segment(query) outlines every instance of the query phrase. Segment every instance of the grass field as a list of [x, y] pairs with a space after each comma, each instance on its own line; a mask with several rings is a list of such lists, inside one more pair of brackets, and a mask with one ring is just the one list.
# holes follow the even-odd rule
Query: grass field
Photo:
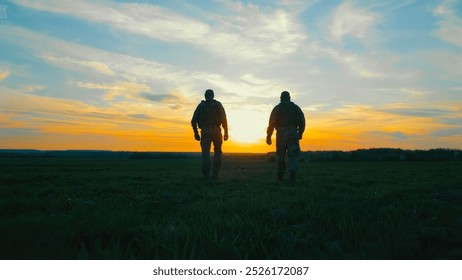
[[301, 162], [297, 188], [279, 187], [275, 184], [276, 163], [268, 161], [266, 157], [234, 156], [226, 155], [219, 180], [206, 182], [201, 176], [199, 159], [178, 160], [78, 159], [0, 159], [0, 259], [462, 259], [462, 162]]

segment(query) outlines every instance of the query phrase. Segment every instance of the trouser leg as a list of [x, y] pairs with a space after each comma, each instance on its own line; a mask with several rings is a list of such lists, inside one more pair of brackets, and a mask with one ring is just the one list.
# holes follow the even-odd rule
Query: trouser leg
[[221, 130], [219, 130], [215, 133], [213, 141], [214, 149], [213, 168], [213, 173], [212, 175], [214, 179], [218, 176], [218, 172], [221, 166], [222, 162], [222, 139]]
[[276, 137], [276, 145], [277, 163], [278, 167], [277, 168], [277, 177], [279, 181], [282, 181], [286, 168], [286, 164], [287, 144], [288, 144], [286, 134], [284, 129], [279, 129], [281, 130], [277, 130]]
[[290, 173], [289, 177], [289, 181], [291, 185], [295, 185], [296, 181], [296, 174], [298, 169], [297, 162], [300, 152], [299, 140], [293, 140], [288, 142], [288, 149], [289, 173]]
[[205, 178], [209, 178], [210, 174], [210, 164], [211, 166], [210, 160], [210, 156], [211, 140], [210, 138], [202, 136], [201, 139], [202, 159], [202, 171]]
[[286, 155], [286, 151], [285, 147], [278, 147], [276, 152], [277, 154], [277, 178], [278, 180], [282, 180], [286, 169], [286, 164], [285, 159]]
[[221, 165], [222, 152], [220, 151], [215, 150], [214, 152], [213, 167], [213, 172], [212, 176], [215, 178], [217, 177], [219, 169], [220, 169]]

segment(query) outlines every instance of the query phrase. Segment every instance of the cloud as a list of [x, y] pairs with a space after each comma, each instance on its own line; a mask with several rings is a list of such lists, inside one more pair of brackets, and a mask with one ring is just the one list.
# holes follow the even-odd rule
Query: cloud
[[460, 126], [458, 127], [449, 129], [445, 129], [439, 130], [431, 134], [430, 136], [435, 137], [449, 137], [458, 136], [462, 136], [462, 127]]
[[[154, 85], [158, 94], [167, 93], [176, 89], [183, 88], [182, 94], [192, 94], [189, 88], [193, 87], [193, 91], [201, 90], [205, 80], [209, 84], [213, 77], [220, 77], [219, 80], [227, 80], [217, 74], [211, 74], [203, 72], [190, 72], [171, 65], [128, 55], [101, 50], [61, 40], [37, 33], [32, 32], [22, 28], [5, 26], [4, 31], [11, 35], [3, 38], [13, 44], [27, 49], [46, 62], [66, 70], [82, 74], [90, 81], [73, 83], [82, 88], [86, 88], [106, 90], [111, 93], [106, 96], [109, 98], [120, 95], [127, 97], [134, 96], [133, 92], [145, 91], [149, 93]], [[114, 80], [110, 83], [93, 82], [90, 80], [109, 80]]]
[[262, 79], [257, 78], [254, 74], [247, 73], [247, 74], [242, 75], [240, 79], [245, 82], [255, 86], [259, 85], [263, 85], [269, 82]]
[[82, 88], [103, 90], [107, 92], [104, 98], [107, 101], [112, 101], [117, 97], [134, 98], [139, 97], [142, 93], [151, 91], [150, 87], [144, 84], [137, 83], [131, 82], [117, 82], [113, 84], [106, 84], [90, 83], [78, 82], [77, 86]]
[[317, 45], [313, 45], [310, 51], [320, 54], [326, 55], [342, 65], [346, 66], [349, 73], [358, 76], [365, 78], [383, 78], [386, 76], [391, 76], [390, 71], [385, 68], [391, 66], [390, 64], [394, 62], [394, 58], [389, 56], [383, 57], [378, 57], [368, 54], [362, 55], [344, 51], [343, 50], [326, 46]]
[[0, 4], [0, 20], [4, 20], [8, 18], [7, 12], [7, 8], [8, 8], [6, 5], [2, 4]]
[[113, 76], [114, 72], [107, 64], [100, 61], [79, 60], [69, 57], [62, 57], [54, 55], [49, 53], [42, 54], [42, 58], [48, 61], [53, 64], [67, 66], [65, 65], [70, 65], [71, 68], [75, 69], [75, 67], [92, 68], [90, 69], [95, 70], [98, 72], [106, 75]]
[[329, 105], [327, 104], [314, 104], [312, 105], [303, 107], [302, 110], [305, 111], [310, 111], [315, 112], [321, 110], [321, 109], [326, 107]]
[[24, 91], [26, 92], [30, 92], [30, 93], [32, 92], [44, 90], [46, 87], [42, 85], [29, 85], [25, 87], [24, 86]]
[[424, 103], [394, 103], [384, 106], [380, 109], [381, 111], [402, 117], [408, 117], [406, 116], [414, 117], [431, 118], [436, 121], [449, 117], [462, 117], [462, 104], [460, 101], [444, 102], [440, 101], [438, 102], [433, 102], [432, 104]]
[[144, 93], [140, 95], [146, 99], [151, 101], [158, 102], [162, 101], [168, 98], [170, 96], [166, 94], [158, 95], [148, 93]]
[[330, 33], [332, 40], [337, 41], [341, 41], [345, 36], [349, 36], [357, 38], [362, 39], [366, 38], [369, 34], [370, 30], [373, 25], [377, 23], [378, 19], [378, 15], [372, 12], [365, 10], [359, 9], [353, 6], [353, 1], [348, 0], [336, 8], [333, 14], [331, 22], [329, 26]]
[[151, 116], [150, 116], [146, 114], [130, 114], [127, 116], [133, 117], [139, 119], [151, 119]]
[[297, 19], [290, 13], [286, 10], [281, 9], [265, 10], [256, 5], [249, 3], [244, 5], [242, 2], [224, 1], [229, 14], [224, 17], [220, 20], [220, 28], [216, 30], [218, 34], [224, 35], [224, 38], [231, 36], [238, 39], [238, 44], [242, 44], [242, 51], [238, 50], [239, 55], [245, 55], [243, 51], [250, 52], [254, 58], [263, 57], [267, 60], [271, 60], [271, 56], [277, 56], [293, 53], [307, 37], [303, 30], [301, 24], [297, 23]]
[[276, 2], [283, 7], [292, 13], [296, 14], [300, 14], [304, 12], [304, 11], [321, 2], [321, 0], [277, 0]]
[[256, 5], [230, 1], [223, 1], [228, 13], [216, 18], [210, 15], [208, 19], [217, 23], [212, 25], [171, 11], [153, 4], [121, 3], [109, 1], [78, 1], [62, 0], [57, 3], [41, 0], [37, 1], [19, 0], [17, 3], [26, 7], [43, 11], [71, 15], [78, 18], [107, 25], [117, 29], [151, 38], [172, 42], [182, 42], [200, 47], [220, 57], [229, 58], [233, 60], [252, 59], [259, 61], [273, 60], [287, 54], [293, 53], [306, 37], [300, 24], [296, 23], [296, 18], [286, 11], [281, 9], [276, 9], [268, 11], [263, 11]]
[[141, 35], [166, 41], [181, 42], [187, 42], [192, 43], [204, 38], [209, 31], [209, 26], [191, 18], [175, 13], [156, 5], [137, 3], [121, 3], [103, 0], [97, 2], [84, 0], [80, 1], [64, 0], [54, 3], [44, 0], [31, 1], [27, 0], [20, 0], [16, 3], [29, 8], [54, 13], [70, 15], [74, 17], [89, 21], [108, 25], [114, 28]]
[[99, 107], [90, 105], [80, 101], [34, 95], [0, 87], [0, 107], [3, 112], [0, 116], [0, 128], [34, 129], [41, 133], [53, 133], [75, 135], [109, 135], [118, 136], [138, 134], [155, 133], [159, 136], [171, 136], [172, 131], [163, 130], [166, 126], [177, 129], [184, 126], [184, 119], [172, 118], [165, 114], [158, 114], [163, 110], [157, 110], [152, 106], [132, 102], [120, 103], [110, 107]]
[[142, 93], [141, 96], [142, 97], [147, 100], [155, 102], [160, 102], [169, 108], [173, 110], [185, 109], [185, 107], [190, 107], [186, 105], [188, 105], [188, 101], [184, 99], [182, 95], [179, 93], [174, 91], [167, 94], [158, 94]]
[[434, 15], [440, 17], [440, 21], [438, 23], [438, 30], [434, 33], [437, 37], [446, 42], [462, 48], [462, 19], [459, 17], [457, 15], [453, 8], [457, 4], [457, 0], [444, 0], [434, 11]]
[[[274, 92], [278, 94], [287, 88], [276, 79], [267, 79], [251, 73], [243, 74], [236, 79], [221, 74], [193, 71], [187, 71], [171, 65], [128, 55], [110, 52], [80, 45], [32, 32], [22, 28], [6, 27], [6, 31], [13, 35], [7, 37], [12, 44], [28, 49], [38, 57], [49, 63], [58, 67], [84, 76], [85, 81], [69, 81], [69, 84], [81, 89], [89, 89], [103, 92], [102, 99], [105, 105], [114, 108], [133, 110], [134, 114], [140, 114], [138, 106], [144, 106], [153, 110], [158, 114], [167, 115], [179, 120], [188, 120], [196, 104], [203, 96], [204, 88], [213, 88], [217, 94], [216, 98], [226, 104], [229, 108], [240, 107], [243, 102], [250, 105], [272, 104], [278, 100], [278, 96], [268, 98], [268, 92]], [[73, 98], [81, 100], [95, 99], [95, 95], [87, 95], [73, 96], [71, 91], [67, 98]], [[111, 70], [111, 76], [98, 70], [92, 65], [104, 65]]]
[[439, 70], [439, 71], [435, 73], [431, 73], [435, 78], [436, 76], [439, 80], [446, 81], [452, 80], [459, 82], [462, 75], [462, 56], [460, 53], [448, 51], [447, 52], [436, 50], [434, 51], [430, 51], [421, 55], [422, 61], [427, 61], [433, 68]]
[[115, 73], [105, 64], [100, 62], [94, 61], [83, 61], [85, 62], [80, 62], [82, 65], [91, 67], [92, 68], [100, 72], [101, 73], [112, 76]]
[[[112, 76], [115, 74], [108, 64], [104, 63], [105, 62], [98, 61], [84, 60], [83, 55], [73, 54], [73, 56], [78, 56], [75, 58], [69, 56], [65, 56], [54, 53], [46, 52], [48, 53], [43, 53], [38, 56], [50, 63], [70, 70], [74, 70], [87, 71], [88, 69], [93, 70], [101, 74]], [[73, 46], [78, 48], [78, 45]], [[62, 50], [63, 53], [67, 51]], [[99, 59], [95, 57], [94, 59]], [[70, 45], [67, 47], [71, 47]]]
[[406, 88], [402, 88], [401, 91], [412, 97], [421, 99], [422, 98], [428, 97], [430, 93], [426, 90], [420, 89]]
[[0, 70], [0, 81], [5, 80], [10, 74], [10, 72], [5, 70]]
[[418, 1], [416, 0], [408, 0], [404, 1], [400, 0], [396, 2], [398, 3], [390, 9], [393, 10], [395, 10], [400, 9], [414, 4]]
[[422, 108], [417, 104], [388, 104], [378, 108], [370, 106], [357, 104], [345, 105], [337, 109], [326, 111], [318, 111], [311, 114], [308, 120], [306, 145], [323, 149], [332, 149], [341, 145], [345, 149], [354, 149], [368, 147], [393, 147], [426, 149], [437, 147], [457, 146], [458, 136], [460, 139], [460, 133], [448, 134], [462, 128], [459, 124], [452, 124], [447, 122], [447, 118], [462, 118], [460, 102], [455, 104], [449, 103], [433, 104], [433, 107]]
[[364, 133], [365, 137], [370, 138], [370, 137], [377, 138], [383, 138], [390, 139], [392, 143], [392, 141], [406, 140], [409, 139], [409, 136], [404, 133], [400, 131], [389, 132], [377, 131], [369, 131], [371, 132]]
[[384, 111], [398, 115], [403, 116], [407, 116], [426, 117], [439, 117], [449, 113], [451, 113], [451, 111], [445, 109], [429, 108], [395, 108], [397, 109], [393, 108], [392, 109], [388, 109], [384, 110]]

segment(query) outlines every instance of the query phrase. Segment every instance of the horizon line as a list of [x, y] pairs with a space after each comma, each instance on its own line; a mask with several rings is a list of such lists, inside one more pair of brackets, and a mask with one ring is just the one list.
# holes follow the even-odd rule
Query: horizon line
[[[5, 151], [25, 151], [48, 152], [100, 152], [139, 153], [175, 153], [179, 154], [184, 153], [196, 153], [200, 154], [201, 151], [149, 151], [125, 150], [113, 150], [91, 149], [40, 149], [18, 148], [0, 148], [0, 152]], [[373, 150], [386, 149], [391, 150], [414, 151], [422, 151], [441, 150], [445, 150], [462, 151], [462, 148], [441, 148], [443, 147], [424, 149], [409, 149], [385, 147], [376, 147], [374, 148], [360, 148], [352, 150], [343, 150], [339, 149], [337, 150], [333, 149], [329, 150], [302, 150], [301, 153], [306, 152], [350, 152], [364, 150]], [[277, 152], [275, 151], [268, 152], [223, 152], [223, 154], [269, 154]], [[213, 151], [210, 152], [213, 153]]]

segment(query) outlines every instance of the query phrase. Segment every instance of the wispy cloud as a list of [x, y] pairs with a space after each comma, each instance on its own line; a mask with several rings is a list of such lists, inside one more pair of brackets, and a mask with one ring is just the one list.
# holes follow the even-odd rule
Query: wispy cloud
[[450, 80], [457, 81], [456, 83], [461, 84], [459, 79], [462, 75], [462, 55], [458, 52], [444, 51], [436, 50], [424, 54], [421, 56], [424, 61], [428, 61], [432, 68], [440, 71], [432, 75], [437, 78], [441, 80]]
[[5, 70], [1, 70], [0, 68], [0, 81], [4, 80], [9, 76], [10, 72]]
[[370, 131], [363, 134], [366, 137], [371, 138], [369, 137], [376, 138], [386, 139], [387, 142], [394, 142], [398, 141], [407, 140], [409, 139], [409, 137], [406, 133], [399, 131], [388, 132], [378, 131]]
[[392, 11], [395, 10], [403, 8], [408, 6], [411, 5], [415, 4], [418, 0], [406, 0], [404, 1], [400, 0], [396, 2], [398, 3], [397, 4], [393, 4], [395, 5], [391, 8]]
[[46, 89], [46, 87], [42, 85], [29, 85], [24, 87], [24, 92], [32, 93], [38, 91], [40, 91]]
[[[35, 55], [48, 63], [69, 71], [77, 72], [87, 76], [88, 82], [77, 82], [76, 86], [97, 89], [105, 89], [113, 92], [106, 97], [119, 95], [125, 92], [130, 93], [137, 90], [151, 92], [151, 85], [155, 85], [155, 93], [160, 94], [165, 94], [173, 90], [187, 88], [182, 92], [187, 95], [192, 94], [189, 89], [202, 90], [197, 84], [214, 82], [213, 77], [219, 77], [219, 75], [200, 72], [189, 72], [167, 64], [123, 54], [110, 52], [64, 41], [20, 28], [6, 26], [4, 30], [12, 35], [5, 40], [33, 51]], [[91, 82], [90, 80], [107, 79], [108, 75], [114, 81], [112, 85]]]
[[[239, 45], [243, 44], [243, 51], [253, 53], [254, 58], [263, 57], [267, 60], [272, 60], [270, 56], [274, 56], [278, 57], [281, 55], [293, 53], [306, 38], [305, 34], [302, 27], [294, 16], [286, 10], [281, 9], [263, 10], [258, 6], [250, 3], [246, 4], [239, 2], [229, 1], [225, 1], [226, 6], [229, 14], [220, 20], [220, 27], [217, 31], [217, 35], [221, 35], [226, 37], [232, 34], [238, 35], [236, 38]], [[229, 45], [229, 40], [218, 45]], [[239, 55], [246, 55], [242, 52], [238, 51]]]
[[377, 14], [360, 8], [355, 7], [352, 0], [348, 0], [336, 8], [332, 16], [332, 20], [329, 26], [330, 33], [331, 37], [334, 41], [341, 41], [345, 36], [349, 36], [354, 37], [359, 39], [363, 39], [367, 37], [372, 28], [377, 22], [379, 18]]
[[454, 8], [458, 1], [456, 0], [445, 0], [434, 10], [434, 14], [440, 18], [438, 25], [439, 28], [436, 32], [436, 36], [445, 41], [449, 43], [457, 46], [462, 48], [462, 19], [455, 13]]
[[412, 97], [421, 99], [429, 96], [430, 93], [426, 90], [422, 89], [406, 88], [402, 88], [401, 91], [407, 94]]
[[121, 103], [115, 106], [104, 108], [90, 105], [80, 101], [40, 96], [23, 93], [0, 86], [0, 104], [8, 104], [8, 108], [3, 108], [0, 120], [0, 129], [16, 129], [35, 130], [38, 134], [59, 135], [63, 137], [73, 135], [90, 135], [97, 136], [130, 138], [145, 137], [152, 143], [162, 144], [165, 138], [175, 137], [176, 133], [182, 133], [184, 124], [181, 120], [171, 118], [167, 116], [159, 116], [153, 108], [145, 104], [127, 103]]
[[462, 116], [459, 112], [461, 104], [439, 104], [434, 107], [422, 108], [416, 105], [408, 104], [388, 104], [380, 108], [362, 105], [349, 105], [330, 111], [319, 111], [315, 114], [310, 115], [310, 133], [304, 145], [321, 149], [330, 149], [340, 142], [345, 147], [352, 149], [363, 147], [391, 147], [412, 148], [417, 145], [422, 148], [443, 147], [451, 143], [452, 147], [457, 147], [456, 141], [460, 138], [462, 124], [453, 124], [443, 121], [446, 116]]
[[223, 0], [228, 12], [218, 18], [211, 17], [207, 20], [217, 21], [212, 25], [171, 11], [167, 9], [153, 4], [121, 3], [106, 1], [75, 1], [65, 0], [54, 3], [43, 0], [36, 1], [20, 0], [16, 3], [38, 10], [69, 15], [89, 21], [105, 24], [114, 28], [156, 39], [172, 42], [183, 42], [200, 47], [218, 56], [233, 59], [254, 59], [262, 61], [273, 60], [283, 55], [294, 52], [306, 37], [301, 26], [291, 14], [286, 11], [279, 9], [264, 11], [255, 5]]
[[107, 101], [113, 101], [116, 97], [133, 98], [139, 97], [143, 93], [151, 91], [150, 87], [144, 84], [135, 83], [131, 82], [117, 82], [114, 84], [106, 84], [90, 83], [78, 82], [77, 86], [82, 88], [102, 90], [106, 92], [104, 99]]
[[[88, 104], [84, 106], [79, 102], [69, 110], [79, 116], [79, 123], [98, 123], [88, 122], [87, 118], [108, 119], [123, 123], [123, 116], [151, 116], [151, 120], [156, 115], [163, 115], [176, 120], [182, 125], [165, 126], [162, 121], [152, 122], [147, 130], [162, 129], [167, 129], [158, 135], [168, 133], [172, 127], [181, 132], [187, 126], [194, 108], [202, 97], [204, 88], [211, 87], [216, 90], [216, 98], [225, 102], [230, 121], [230, 132], [235, 134], [239, 138], [242, 133], [237, 128], [243, 125], [239, 120], [233, 117], [245, 114], [258, 115], [259, 122], [254, 122], [262, 127], [266, 126], [268, 112], [272, 108], [263, 106], [260, 100], [248, 98], [267, 97], [269, 92], [274, 92], [276, 96], [266, 99], [265, 103], [274, 104], [278, 99], [278, 95], [284, 88], [276, 82], [259, 77], [254, 74], [244, 74], [236, 82], [217, 73], [190, 72], [153, 61], [121, 54], [104, 51], [64, 41], [18, 28], [11, 28], [10, 32], [16, 35], [9, 37], [11, 42], [33, 50], [38, 57], [51, 64], [66, 70], [85, 74], [85, 81], [75, 81], [70, 84], [77, 88], [92, 90], [103, 93], [101, 99], [107, 102], [106, 106], [98, 108]], [[40, 107], [22, 104], [31, 110], [38, 113], [46, 112], [45, 117], [40, 120], [44, 123], [48, 123], [56, 118], [61, 118], [69, 115], [63, 112], [50, 113], [49, 108]], [[64, 108], [68, 107], [65, 100], [55, 99], [46, 101], [42, 100], [36, 102], [46, 104], [51, 102], [57, 104], [50, 107]], [[26, 95], [18, 95], [15, 102], [25, 102], [33, 97]], [[101, 71], [93, 65], [102, 65], [111, 70], [111, 76]], [[98, 129], [113, 135], [115, 130], [109, 130], [105, 125]], [[262, 132], [256, 129], [251, 139], [256, 139]], [[48, 127], [47, 131], [51, 133], [50, 129], [58, 127], [54, 124]], [[98, 114], [89, 114], [84, 111], [102, 112]], [[248, 104], [243, 112], [242, 102]], [[60, 129], [66, 131], [65, 125], [60, 125]], [[99, 80], [109, 80], [109, 82], [99, 82]], [[70, 104], [74, 104], [74, 100], [69, 100]], [[94, 130], [86, 129], [87, 133]], [[75, 131], [85, 131], [81, 128]], [[36, 44], [31, 42], [42, 42]], [[123, 134], [121, 130], [117, 133]], [[92, 108], [86, 110], [82, 108]]]
[[370, 54], [360, 54], [344, 51], [340, 49], [321, 45], [314, 45], [310, 50], [322, 55], [326, 55], [338, 63], [343, 67], [348, 70], [349, 73], [366, 78], [383, 78], [392, 76], [396, 76], [391, 72], [391, 67], [394, 61], [394, 58], [388, 55], [386, 57]]

